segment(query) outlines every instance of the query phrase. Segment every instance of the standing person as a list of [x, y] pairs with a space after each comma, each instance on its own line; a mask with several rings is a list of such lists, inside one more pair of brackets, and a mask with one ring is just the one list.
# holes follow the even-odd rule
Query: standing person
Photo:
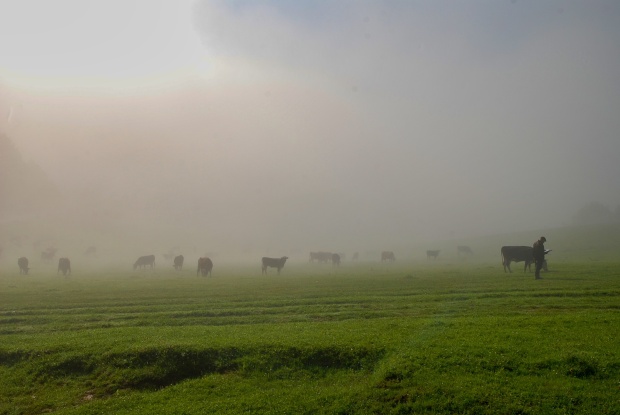
[[535, 263], [535, 279], [541, 279], [540, 272], [543, 267], [544, 262], [545, 252], [544, 242], [546, 242], [546, 238], [543, 236], [533, 244], [533, 255]]

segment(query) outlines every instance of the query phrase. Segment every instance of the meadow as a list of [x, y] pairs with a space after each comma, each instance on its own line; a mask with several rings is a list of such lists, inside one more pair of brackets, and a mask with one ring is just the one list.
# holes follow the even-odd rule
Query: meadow
[[166, 267], [143, 271], [114, 269], [83, 271], [74, 268], [73, 276], [56, 276], [51, 267], [47, 274], [20, 276], [16, 270], [3, 273], [0, 282], [0, 414], [121, 414], [242, 414], [359, 414], [450, 413], [473, 414], [620, 414], [620, 273], [617, 262], [591, 262], [555, 263], [539, 282], [516, 266], [514, 274], [505, 274], [500, 263], [465, 261], [422, 261], [390, 264], [345, 262], [340, 268], [291, 261], [278, 276], [274, 271], [262, 277], [257, 266], [231, 264], [215, 268], [213, 278], [196, 277], [193, 265], [180, 273]]

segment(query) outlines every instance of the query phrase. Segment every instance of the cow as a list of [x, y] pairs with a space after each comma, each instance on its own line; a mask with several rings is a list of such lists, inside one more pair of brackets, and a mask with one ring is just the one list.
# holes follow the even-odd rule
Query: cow
[[[524, 261], [524, 272], [528, 269], [531, 273], [531, 265], [534, 263], [533, 250], [532, 246], [502, 246], [501, 250], [502, 262], [505, 273], [507, 268], [509, 273], [511, 273], [510, 262], [519, 262]], [[543, 270], [548, 271], [546, 259], [543, 263]], [[546, 250], [545, 253], [547, 253], [551, 250]]]
[[57, 275], [61, 270], [66, 277], [67, 273], [71, 274], [71, 270], [70, 261], [68, 258], [64, 257], [63, 258], [59, 258]]
[[458, 246], [457, 247], [457, 254], [458, 256], [463, 255], [473, 255], [473, 251], [472, 250], [469, 246], [460, 245]]
[[41, 252], [41, 260], [48, 262], [51, 262], [54, 258], [55, 255], [57, 251], [57, 249], [52, 247], [50, 247], [46, 249], [46, 251]]
[[519, 262], [524, 261], [524, 273], [529, 267], [531, 271], [531, 265], [534, 261], [533, 254], [533, 248], [530, 246], [502, 246], [501, 249], [502, 264], [506, 273], [507, 269], [510, 274], [511, 272], [510, 263], [514, 261], [515, 262]]
[[335, 266], [340, 266], [341, 258], [341, 257], [338, 253], [334, 253], [333, 255], [332, 253], [332, 265]]
[[27, 275], [29, 270], [28, 264], [30, 263], [26, 257], [20, 257], [18, 260], [18, 264], [20, 271], [20, 275], [22, 274]]
[[197, 273], [197, 277], [199, 273], [202, 273], [202, 276], [208, 276], [206, 275], [212, 276], [212, 273], [213, 263], [211, 259], [207, 257], [202, 257], [198, 259]]
[[386, 261], [393, 262], [395, 261], [395, 256], [393, 252], [394, 251], [383, 251], [381, 254], [381, 260], [382, 262]]
[[326, 263], [332, 261], [333, 257], [331, 252], [327, 252], [322, 251], [318, 252], [310, 252], [310, 255], [309, 262], [313, 262]]
[[133, 266], [134, 270], [138, 268], [147, 267], [145, 266], [150, 266], [151, 270], [154, 266], [155, 264], [155, 256], [153, 255], [149, 255], [145, 256], [142, 256], [137, 259]]
[[183, 255], [179, 255], [174, 258], [174, 266], [175, 270], [179, 271], [182, 270], [184, 259]]
[[427, 259], [434, 258], [432, 259], [436, 259], [438, 256], [440, 252], [440, 250], [428, 250], [426, 251], [427, 257]]
[[84, 251], [84, 255], [87, 256], [91, 256], [96, 257], [97, 253], [97, 248], [94, 246], [90, 246]]
[[356, 251], [353, 255], [352, 259], [353, 261], [357, 261], [359, 258], [359, 253], [357, 252]]
[[266, 274], [267, 272], [267, 268], [270, 267], [277, 268], [277, 272], [279, 275], [282, 268], [283, 268], [288, 257], [284, 256], [280, 258], [275, 258], [263, 257], [262, 260], [262, 274]]

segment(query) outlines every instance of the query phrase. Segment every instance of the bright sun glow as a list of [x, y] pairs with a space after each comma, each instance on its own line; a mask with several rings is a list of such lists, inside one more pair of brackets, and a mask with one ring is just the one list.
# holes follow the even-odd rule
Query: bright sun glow
[[193, 0], [167, 1], [154, 1], [146, 0], [128, 1], [116, 0], [101, 2], [86, 2], [79, 0], [61, 0], [53, 2], [43, 1], [12, 1], [0, 16], [0, 78], [3, 82], [27, 87], [50, 88], [79, 87], [108, 89], [173, 83], [184, 79], [205, 76], [208, 70], [206, 51], [192, 22]]

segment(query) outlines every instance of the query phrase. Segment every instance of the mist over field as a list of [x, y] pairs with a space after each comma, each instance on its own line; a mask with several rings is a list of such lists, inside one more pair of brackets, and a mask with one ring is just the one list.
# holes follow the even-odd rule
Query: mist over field
[[437, 241], [565, 226], [577, 210], [593, 200], [613, 209], [620, 205], [620, 82], [620, 4], [612, 1], [504, 1], [495, 3], [428, 1], [143, 1], [87, 3], [75, 0], [7, 2], [0, 17], [0, 135], [10, 142], [2, 151], [2, 244], [14, 251], [40, 249], [52, 244], [75, 256], [90, 246], [129, 257], [178, 251], [189, 255], [276, 256], [287, 255], [305, 259], [309, 250], [376, 252], [385, 249], [405, 252], [413, 246], [433, 246]]

